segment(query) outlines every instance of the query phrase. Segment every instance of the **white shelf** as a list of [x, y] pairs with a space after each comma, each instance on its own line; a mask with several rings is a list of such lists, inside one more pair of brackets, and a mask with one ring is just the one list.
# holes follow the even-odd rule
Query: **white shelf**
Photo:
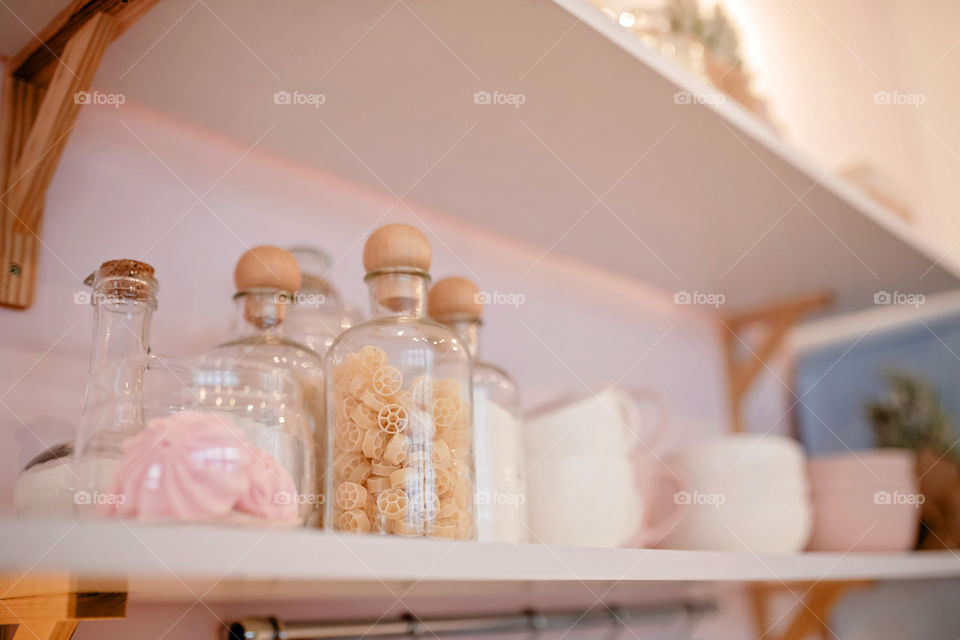
[[266, 532], [207, 527], [126, 525], [122, 523], [85, 524], [55, 521], [21, 521], [0, 519], [0, 575], [70, 575], [84, 581], [129, 580], [127, 588], [141, 600], [166, 599], [207, 592], [210, 599], [266, 598], [279, 599], [335, 593], [373, 597], [390, 594], [391, 585], [417, 586], [416, 594], [498, 592], [513, 590], [582, 588], [582, 584], [618, 584], [626, 588], [651, 587], [651, 583], [776, 582], [873, 579], [878, 580], [960, 577], [960, 556], [949, 552], [886, 554], [831, 554], [813, 553], [773, 556], [715, 552], [547, 547], [538, 545], [508, 545], [336, 535], [307, 530]]
[[[712, 90], [670, 63], [583, 0], [489, 0], [338, 3], [295, 0], [267, 5], [226, 0], [163, 0], [109, 48], [93, 85], [101, 91], [125, 93], [128, 105], [140, 104], [229, 138], [358, 184], [383, 197], [383, 210], [401, 193], [407, 202], [526, 243], [534, 257], [551, 250], [669, 291], [723, 293], [726, 312], [825, 289], [837, 293], [834, 313], [870, 307], [878, 290], [933, 294], [960, 287], [960, 265], [933, 242], [795, 150], [730, 99], [718, 106], [675, 104], [674, 93]], [[36, 29], [65, 4], [63, 0], [11, 0], [12, 9]], [[473, 103], [477, 91], [524, 94], [520, 108]], [[321, 107], [274, 104], [275, 91], [323, 94]], [[30, 37], [25, 27], [13, 23], [0, 30], [2, 52], [11, 53]]]
[[[214, 0], [198, 5], [189, 0], [164, 0], [109, 48], [94, 84], [101, 90], [125, 93], [128, 103], [145, 105], [241, 142], [351, 181], [383, 196], [384, 210], [398, 193], [407, 201], [528, 244], [533, 257], [549, 250], [625, 275], [668, 292], [685, 290], [725, 294], [727, 312], [823, 289], [837, 293], [837, 312], [869, 307], [877, 290], [930, 294], [960, 287], [960, 266], [899, 219], [802, 156], [729, 99], [718, 107], [674, 103], [675, 92], [709, 90], [581, 0], [495, 0], [332, 3], [297, 0], [269, 5]], [[273, 104], [275, 91], [324, 94], [321, 108]], [[524, 94], [522, 107], [473, 104], [477, 90]]]

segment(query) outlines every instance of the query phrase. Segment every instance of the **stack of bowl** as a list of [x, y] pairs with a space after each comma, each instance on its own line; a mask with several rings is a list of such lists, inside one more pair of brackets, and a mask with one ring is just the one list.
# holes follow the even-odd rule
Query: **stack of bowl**
[[916, 545], [923, 496], [918, 493], [915, 471], [915, 457], [912, 452], [900, 449], [880, 449], [870, 451], [841, 453], [814, 458], [808, 463], [815, 522], [809, 545], [811, 551], [901, 551], [911, 549]]
[[685, 515], [664, 537], [658, 546], [667, 548], [730, 551], [746, 551], [756, 553], [787, 553], [803, 550], [810, 533], [812, 516], [808, 493], [805, 459], [802, 447], [795, 440], [775, 435], [738, 434], [683, 447], [666, 458], [666, 463], [681, 480], [684, 489], [673, 498], [680, 504], [685, 504]]

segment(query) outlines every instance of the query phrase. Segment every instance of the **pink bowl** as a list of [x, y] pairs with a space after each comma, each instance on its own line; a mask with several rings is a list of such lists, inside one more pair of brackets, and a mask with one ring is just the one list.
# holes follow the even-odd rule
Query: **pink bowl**
[[889, 448], [829, 455], [813, 458], [808, 461], [808, 470], [811, 490], [829, 492], [857, 487], [874, 487], [883, 488], [893, 483], [914, 482], [916, 461], [913, 451]]
[[905, 450], [886, 449], [828, 456], [810, 460], [809, 465], [814, 522], [808, 549], [819, 551], [901, 551], [913, 548], [917, 539], [923, 497], [918, 494], [913, 453]]

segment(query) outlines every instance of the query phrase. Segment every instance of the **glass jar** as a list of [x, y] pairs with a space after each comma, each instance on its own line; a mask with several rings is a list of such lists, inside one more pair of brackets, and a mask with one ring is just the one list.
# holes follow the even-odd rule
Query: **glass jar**
[[350, 304], [344, 301], [338, 290], [325, 277], [331, 266], [329, 257], [324, 251], [310, 247], [292, 247], [288, 250], [296, 259], [301, 272], [301, 284], [294, 297], [294, 302], [285, 323], [287, 334], [292, 340], [308, 347], [322, 357], [333, 342], [343, 331], [363, 321], [362, 314]]
[[[203, 358], [231, 362], [236, 362], [280, 369], [291, 375], [299, 386], [313, 439], [313, 469], [310, 475], [314, 478], [322, 477], [325, 441], [324, 378], [323, 359], [308, 347], [292, 340], [286, 335], [286, 320], [291, 310], [294, 292], [299, 289], [301, 279], [296, 260], [288, 251], [274, 247], [262, 246], [247, 251], [238, 262], [235, 273], [235, 282], [238, 291], [234, 297], [236, 306], [235, 337], [208, 351]], [[319, 507], [310, 519], [311, 524], [319, 524], [321, 513]], [[319, 486], [309, 490], [309, 494], [318, 494]], [[309, 500], [317, 505], [323, 500], [317, 497]]]
[[138, 382], [119, 395], [114, 385], [103, 379], [93, 380], [92, 399], [85, 412], [78, 437], [77, 470], [84, 484], [75, 497], [80, 515], [157, 522], [183, 522], [263, 526], [293, 526], [304, 523], [315, 509], [312, 500], [314, 483], [312, 438], [297, 382], [281, 369], [226, 360], [180, 361], [149, 357]]
[[344, 332], [327, 351], [327, 418], [329, 426], [326, 523], [329, 529], [350, 532], [475, 539], [470, 360], [466, 346], [454, 332], [425, 318], [426, 291], [429, 280], [430, 246], [423, 234], [408, 225], [393, 224], [378, 229], [369, 237], [363, 254], [370, 294], [372, 320]]
[[[81, 417], [86, 414], [89, 406], [102, 400], [97, 394], [102, 393], [107, 398], [138, 392], [149, 349], [150, 322], [156, 306], [157, 283], [152, 266], [143, 262], [121, 259], [104, 262], [99, 269], [85, 279], [84, 284], [92, 288], [89, 298], [94, 314], [91, 356]], [[74, 497], [81, 484], [74, 466], [75, 442], [69, 441], [52, 446], [34, 457], [21, 472], [14, 486], [14, 502], [17, 512], [22, 515], [73, 515], [75, 507]], [[118, 414], [113, 421], [122, 427], [124, 421], [139, 425], [138, 417]]]
[[27, 463], [16, 479], [13, 492], [14, 506], [17, 514], [23, 516], [71, 516], [74, 511], [74, 495], [77, 488], [77, 477], [72, 463], [74, 454], [74, 441], [68, 441], [51, 446], [38, 454]]
[[472, 368], [474, 441], [476, 460], [476, 515], [478, 538], [481, 542], [521, 543], [526, 541], [526, 488], [521, 474], [524, 468], [523, 442], [518, 388], [512, 378], [502, 369], [479, 359], [479, 337], [483, 307], [481, 292], [471, 281], [453, 276], [439, 281], [431, 289], [429, 295], [429, 313], [432, 318], [455, 331], [462, 339], [474, 359]]

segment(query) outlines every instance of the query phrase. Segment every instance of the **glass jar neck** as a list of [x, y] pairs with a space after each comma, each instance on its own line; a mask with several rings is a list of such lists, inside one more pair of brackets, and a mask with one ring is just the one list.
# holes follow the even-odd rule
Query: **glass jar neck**
[[440, 321], [459, 335], [466, 346], [472, 358], [476, 360], [479, 355], [480, 328], [482, 324], [480, 318], [474, 317], [459, 317], [457, 318], [447, 319]]
[[151, 318], [156, 306], [156, 284], [141, 279], [116, 277], [101, 280], [95, 277], [92, 283], [94, 288], [91, 299], [94, 310], [94, 319], [91, 358], [84, 402], [84, 407], [98, 400], [101, 394], [107, 399], [122, 394], [138, 395], [142, 389], [143, 375], [147, 367]]
[[94, 303], [94, 318], [93, 349], [91, 357], [91, 369], [111, 362], [135, 356], [145, 356], [149, 350], [149, 335], [153, 309], [149, 304], [139, 301]]
[[371, 315], [373, 319], [387, 318], [420, 319], [424, 318], [427, 289], [430, 279], [429, 275], [423, 271], [410, 269], [369, 272], [365, 279], [369, 288]]
[[236, 312], [234, 324], [234, 331], [238, 337], [247, 335], [267, 333], [278, 334], [282, 333], [282, 326], [289, 310], [292, 299], [291, 294], [277, 289], [253, 289], [237, 293], [234, 298]]

